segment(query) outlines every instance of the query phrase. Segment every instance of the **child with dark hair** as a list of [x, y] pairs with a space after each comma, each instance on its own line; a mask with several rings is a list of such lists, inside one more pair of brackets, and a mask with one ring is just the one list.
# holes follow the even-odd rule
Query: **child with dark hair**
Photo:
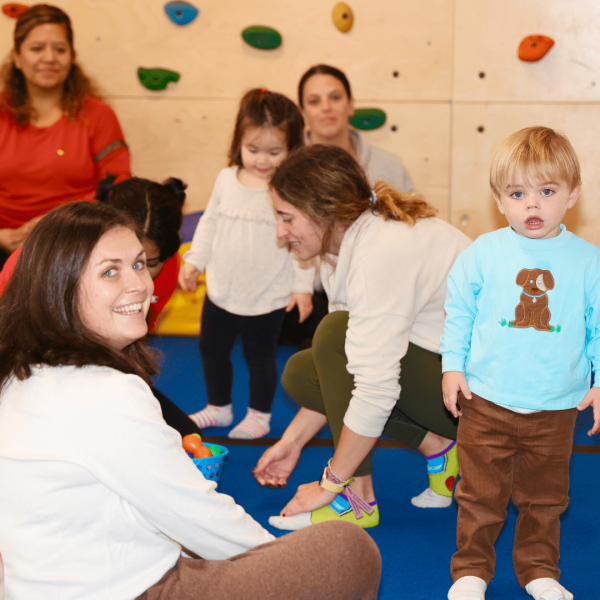
[[241, 334], [243, 349], [250, 373], [250, 400], [247, 415], [229, 434], [230, 438], [251, 439], [263, 437], [270, 431], [270, 417], [277, 384], [276, 349], [285, 313], [297, 306], [301, 323], [311, 312], [314, 268], [302, 268], [286, 243], [277, 242], [276, 222], [268, 186], [275, 169], [291, 150], [302, 145], [304, 120], [295, 104], [283, 95], [263, 89], [253, 89], [242, 98], [229, 153], [230, 165], [219, 174], [207, 207], [195, 233], [190, 250], [185, 254], [179, 280], [183, 290], [195, 291], [198, 277], [205, 270], [207, 290], [201, 321], [200, 348], [209, 406], [189, 417], [200, 427], [228, 427], [233, 421], [231, 393], [233, 375], [230, 354], [237, 335]]

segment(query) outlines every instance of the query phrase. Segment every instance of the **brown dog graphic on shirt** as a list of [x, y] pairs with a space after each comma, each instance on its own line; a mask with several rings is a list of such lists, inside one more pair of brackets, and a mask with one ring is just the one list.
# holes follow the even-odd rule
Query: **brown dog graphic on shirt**
[[523, 269], [517, 274], [516, 283], [524, 289], [520, 296], [520, 301], [515, 310], [515, 320], [510, 323], [512, 327], [521, 328], [533, 327], [539, 331], [551, 331], [550, 321], [551, 315], [548, 305], [547, 291], [554, 289], [555, 281], [550, 271], [539, 269]]

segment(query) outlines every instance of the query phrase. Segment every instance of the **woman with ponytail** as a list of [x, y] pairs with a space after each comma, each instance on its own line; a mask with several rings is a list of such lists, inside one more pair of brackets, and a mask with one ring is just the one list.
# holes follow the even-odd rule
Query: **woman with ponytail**
[[383, 432], [426, 455], [430, 486], [411, 502], [420, 507], [449, 507], [458, 466], [455, 444], [457, 423], [445, 409], [442, 400], [439, 343], [444, 321], [444, 305], [447, 275], [458, 255], [471, 241], [454, 227], [434, 217], [436, 211], [417, 194], [400, 192], [380, 181], [372, 189], [362, 168], [347, 152], [335, 146], [314, 145], [294, 151], [276, 170], [270, 185], [278, 221], [277, 236], [288, 241], [300, 260], [321, 257], [321, 276], [329, 301], [329, 312], [316, 330], [312, 347], [290, 357], [282, 377], [283, 388], [301, 407], [279, 442], [265, 452], [253, 472], [259, 484], [284, 487], [306, 443], [328, 422], [336, 451], [323, 472], [322, 481], [300, 486], [294, 497], [270, 524], [283, 529], [297, 529], [321, 521], [344, 519], [366, 528], [378, 525], [379, 515], [372, 479], [370, 452]]

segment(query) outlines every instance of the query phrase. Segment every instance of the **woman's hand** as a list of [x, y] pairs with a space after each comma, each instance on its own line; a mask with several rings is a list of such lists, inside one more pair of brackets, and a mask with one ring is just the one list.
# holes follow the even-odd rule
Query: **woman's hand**
[[254, 476], [258, 483], [263, 486], [268, 485], [272, 487], [286, 487], [288, 479], [295, 467], [299, 459], [301, 452], [301, 448], [294, 444], [285, 442], [281, 440], [273, 446], [266, 450], [259, 460], [253, 471]]
[[298, 307], [299, 315], [299, 324], [305, 321], [311, 313], [313, 309], [312, 295], [303, 293], [293, 293], [289, 302], [285, 310], [289, 312], [296, 306]]
[[28, 233], [20, 228], [16, 229], [0, 229], [0, 249], [1, 249], [10, 254], [20, 246], [25, 240]]
[[184, 263], [179, 272], [178, 281], [180, 286], [184, 291], [195, 292], [197, 287], [197, 283], [198, 279], [202, 272], [195, 267], [195, 266], [190, 263]]
[[301, 513], [313, 511], [329, 504], [334, 500], [337, 494], [328, 491], [319, 486], [317, 481], [299, 486], [295, 495], [289, 503], [280, 511], [280, 516], [289, 517]]

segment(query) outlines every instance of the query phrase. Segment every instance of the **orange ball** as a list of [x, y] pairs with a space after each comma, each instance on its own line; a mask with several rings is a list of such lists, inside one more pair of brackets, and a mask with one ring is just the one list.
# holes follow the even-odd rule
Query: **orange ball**
[[183, 437], [182, 441], [183, 449], [187, 452], [189, 452], [195, 455], [196, 451], [204, 447], [202, 440], [195, 434], [190, 434]]
[[202, 445], [202, 447], [195, 451], [193, 453], [194, 458], [202, 458], [211, 457], [213, 456], [212, 451], [208, 448], [206, 446]]

